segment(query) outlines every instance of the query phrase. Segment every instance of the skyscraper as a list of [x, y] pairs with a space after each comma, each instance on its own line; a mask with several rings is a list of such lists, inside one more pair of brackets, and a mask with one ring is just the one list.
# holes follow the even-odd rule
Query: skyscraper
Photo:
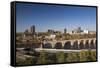
[[65, 27], [64, 32], [64, 34], [66, 34], [66, 30], [67, 31]]
[[35, 34], [35, 25], [32, 25], [32, 26], [25, 30], [25, 33]]
[[30, 28], [30, 33], [35, 34], [35, 25], [32, 25]]
[[77, 33], [80, 33], [82, 31], [80, 26], [79, 28], [78, 26], [77, 31]]

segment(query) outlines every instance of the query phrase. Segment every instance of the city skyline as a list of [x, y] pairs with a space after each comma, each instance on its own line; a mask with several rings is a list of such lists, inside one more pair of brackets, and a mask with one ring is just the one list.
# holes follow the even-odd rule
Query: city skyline
[[83, 29], [87, 29], [91, 31], [96, 31], [96, 8], [94, 7], [81, 7], [71, 6], [67, 6], [51, 5], [35, 4], [31, 4], [17, 3], [16, 6], [16, 27], [17, 25], [16, 30], [18, 32], [23, 32], [32, 25], [35, 25], [36, 31], [37, 32], [45, 32], [49, 29], [60, 30], [58, 31], [63, 31], [65, 27], [68, 31], [70, 31], [78, 27], [81, 27]]
[[[56, 31], [60, 32], [67, 33], [79, 30], [79, 28], [80, 28], [80, 29], [82, 33], [84, 30], [86, 31], [90, 31], [88, 29], [83, 29], [80, 27], [79, 27], [76, 28], [70, 31], [68, 29], [64, 28], [62, 31], [53, 29], [48, 29], [44, 32], [48, 32], [48, 30]], [[34, 29], [33, 28], [34, 32], [33, 33], [37, 32], [35, 29], [36, 28], [35, 25], [34, 25], [30, 26], [29, 28], [26, 28], [24, 32], [28, 32], [31, 33], [32, 32], [31, 27], [32, 29], [32, 26], [34, 26]]]

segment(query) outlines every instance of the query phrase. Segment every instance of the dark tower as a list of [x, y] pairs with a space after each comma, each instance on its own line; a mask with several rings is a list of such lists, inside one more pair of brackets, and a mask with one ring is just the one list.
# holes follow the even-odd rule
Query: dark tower
[[65, 27], [64, 32], [65, 35], [67, 31]]
[[77, 29], [77, 33], [80, 33], [81, 31], [81, 27], [78, 27]]
[[30, 28], [32, 34], [35, 34], [35, 25], [32, 25]]

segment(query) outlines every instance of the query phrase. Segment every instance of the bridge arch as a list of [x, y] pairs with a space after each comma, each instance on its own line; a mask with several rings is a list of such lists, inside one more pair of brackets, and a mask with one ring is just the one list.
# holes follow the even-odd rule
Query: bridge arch
[[50, 43], [44, 43], [46, 44], [42, 44], [42, 48], [52, 48], [52, 44]]
[[79, 44], [79, 49], [84, 49], [84, 41], [82, 39]]
[[57, 42], [54, 47], [56, 49], [62, 49], [62, 43], [61, 42]]
[[78, 45], [78, 41], [76, 41], [78, 40], [74, 41], [72, 48], [73, 49], [77, 50], [78, 48], [79, 50]]
[[94, 49], [96, 49], [97, 44], [97, 40], [95, 40], [94, 43]]
[[71, 43], [72, 42], [68, 41], [66, 43], [65, 41], [64, 48], [65, 49], [71, 49]]
[[85, 43], [85, 48], [83, 49], [90, 49], [89, 42], [89, 40], [86, 40]]
[[91, 49], [95, 49], [95, 45], [94, 40], [91, 40], [90, 45]]

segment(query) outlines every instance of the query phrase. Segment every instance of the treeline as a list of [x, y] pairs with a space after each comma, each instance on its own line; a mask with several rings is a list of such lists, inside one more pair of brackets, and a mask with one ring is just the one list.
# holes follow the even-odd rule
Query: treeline
[[78, 39], [83, 39], [92, 38], [96, 38], [96, 34], [62, 34], [64, 35], [57, 34], [56, 36], [56, 40], [61, 40], [59, 39], [65, 40]]
[[[16, 33], [16, 38], [17, 40], [15, 41], [21, 41], [25, 38], [22, 36], [26, 35], [24, 36], [28, 39], [26, 40], [30, 40], [30, 39], [34, 42], [38, 42], [42, 41], [46, 39], [47, 40], [53, 40], [50, 38], [46, 38], [46, 36], [50, 36], [51, 35], [47, 32], [43, 32], [45, 33], [41, 33], [35, 34], [35, 37], [33, 34], [29, 34], [28, 32], [28, 34], [24, 33]], [[66, 40], [79, 39], [83, 39], [92, 38], [96, 38], [96, 33], [92, 34], [67, 34], [69, 33], [63, 34], [58, 34], [60, 33], [56, 34], [54, 35], [56, 35], [55, 38], [57, 40]]]
[[17, 59], [17, 63], [16, 61], [17, 65], [30, 65], [43, 64], [48, 64], [61, 63], [77, 62], [81, 62], [92, 61], [96, 61], [96, 51], [89, 51], [91, 50], [87, 51], [76, 52], [66, 53], [62, 52], [56, 53], [48, 53], [43, 51], [39, 53], [37, 53], [35, 52], [30, 54], [30, 53], [27, 54], [32, 56], [32, 58], [26, 58], [26, 60], [22, 61], [20, 60], [22, 59]]

